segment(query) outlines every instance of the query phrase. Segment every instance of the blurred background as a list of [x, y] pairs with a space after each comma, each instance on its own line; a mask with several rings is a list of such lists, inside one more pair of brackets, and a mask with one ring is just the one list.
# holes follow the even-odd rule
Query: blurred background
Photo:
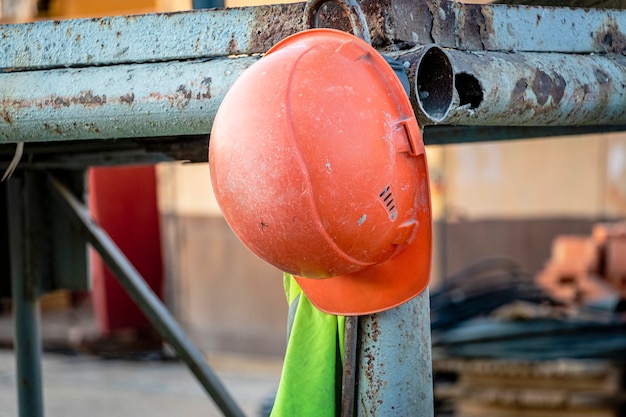
[[[431, 283], [436, 412], [442, 416], [626, 416], [626, 319], [626, 134], [613, 133], [570, 137], [427, 147], [434, 215], [435, 245]], [[213, 197], [207, 164], [164, 163], [156, 165], [93, 168], [89, 172], [90, 208], [95, 216], [163, 300], [197, 346], [205, 353], [250, 415], [259, 413], [276, 388], [286, 337], [287, 307], [282, 286], [282, 274], [247, 251], [228, 228]], [[90, 399], [93, 412], [121, 415], [154, 414], [159, 412], [211, 415], [216, 412], [190, 375], [174, 360], [157, 333], [121, 289], [95, 253], [91, 263], [92, 289], [87, 292], [57, 291], [42, 298], [43, 344], [47, 354], [44, 369], [48, 415], [78, 415], [77, 402]], [[83, 0], [2, 0], [0, 18], [6, 22], [187, 10], [194, 6], [190, 0], [87, 1]], [[0, 388], [0, 416], [15, 415], [10, 299], [2, 299], [0, 324]], [[248, 0], [226, 0], [227, 8], [262, 3]], [[158, 400], [177, 400], [182, 409], [169, 409]], [[113, 386], [119, 387], [117, 393], [105, 394]], [[196, 7], [216, 6], [198, 1]], [[96, 408], [94, 397], [103, 400]]]

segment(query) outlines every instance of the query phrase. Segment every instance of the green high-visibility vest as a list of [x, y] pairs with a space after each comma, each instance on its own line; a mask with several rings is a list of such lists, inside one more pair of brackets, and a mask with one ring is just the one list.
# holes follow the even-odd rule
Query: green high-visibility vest
[[291, 275], [284, 273], [284, 286], [289, 306], [289, 316], [287, 346], [281, 377], [276, 398], [271, 417], [336, 417], [340, 415], [342, 366], [343, 358], [345, 317], [323, 313], [312, 305]]

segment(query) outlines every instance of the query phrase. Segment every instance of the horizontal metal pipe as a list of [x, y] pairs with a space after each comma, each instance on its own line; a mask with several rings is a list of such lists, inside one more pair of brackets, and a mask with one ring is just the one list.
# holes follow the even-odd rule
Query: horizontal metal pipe
[[[464, 50], [514, 51], [576, 53], [626, 53], [626, 11], [601, 9], [494, 4], [469, 4], [446, 0], [423, 1], [407, 0], [393, 0], [385, 3], [389, 10], [382, 14], [389, 17], [395, 31], [392, 39], [421, 44], [434, 43], [442, 47]], [[362, 5], [363, 11], [368, 8]]]
[[[469, 52], [454, 50], [445, 50], [445, 54], [450, 61], [453, 72], [454, 93], [445, 117], [441, 117], [441, 110], [434, 113], [424, 112], [423, 116], [431, 122], [450, 125], [511, 126], [566, 126], [589, 125], [626, 125], [626, 57], [617, 54], [599, 55], [586, 55], [543, 53]], [[432, 78], [431, 73], [441, 71], [438, 67], [422, 64], [416, 72], [414, 79], [417, 99], [425, 109], [425, 103], [442, 88], [449, 90], [449, 86], [428, 85], [422, 81]], [[447, 103], [441, 103], [439, 107], [445, 108]]]
[[[220, 103], [230, 87], [244, 70], [257, 61], [259, 57], [239, 57], [153, 63], [30, 71], [0, 74], [0, 143], [65, 141], [74, 140], [158, 137], [208, 134]], [[587, 55], [528, 53], [461, 52], [431, 45], [393, 54], [394, 58], [407, 62], [414, 89], [410, 95], [421, 125], [526, 126], [626, 125], [626, 92], [622, 86], [626, 84], [626, 58], [614, 55]]]
[[[304, 14], [305, 2], [301, 3], [137, 15], [0, 25], [1, 51], [0, 68], [10, 71], [177, 60], [243, 54], [263, 53], [280, 40], [308, 27]], [[626, 11], [484, 4], [480, 5], [440, 0], [424, 2], [412, 0], [358, 0], [375, 46], [383, 46], [398, 42], [424, 45], [434, 43], [440, 46], [464, 50], [521, 51], [579, 53], [626, 53]], [[325, 24], [342, 30], [346, 17], [341, 7], [325, 8]]]
[[243, 57], [234, 59], [227, 58], [204, 60], [64, 69], [7, 73], [0, 73], [0, 143], [56, 141], [61, 140], [151, 137], [205, 134], [210, 132], [214, 116], [226, 92], [242, 72], [256, 61], [259, 57]]
[[225, 9], [96, 18], [0, 25], [0, 38], [2, 42], [0, 49], [0, 68], [13, 71], [67, 67], [181, 60], [243, 54], [263, 53], [280, 40], [287, 36], [303, 29], [303, 19], [304, 3]]

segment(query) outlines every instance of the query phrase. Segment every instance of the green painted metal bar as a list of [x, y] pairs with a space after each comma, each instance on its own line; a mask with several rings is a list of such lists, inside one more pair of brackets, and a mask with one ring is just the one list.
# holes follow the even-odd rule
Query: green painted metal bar
[[43, 399], [41, 361], [40, 314], [36, 288], [35, 276], [29, 266], [29, 238], [26, 233], [26, 194], [24, 178], [19, 175], [14, 175], [7, 183], [7, 197], [9, 225], [9, 248], [10, 252], [13, 317], [15, 329], [14, 342], [14, 347], [16, 358], [16, 366], [19, 412], [19, 417], [43, 417]]
[[53, 177], [48, 176], [49, 184], [55, 198], [63, 207], [70, 218], [74, 219], [85, 233], [92, 246], [97, 250], [128, 294], [137, 304], [155, 327], [163, 336], [189, 368], [226, 417], [244, 417], [244, 413], [237, 404], [207, 363], [202, 354], [188, 339], [171, 314], [146, 283], [142, 277], [109, 236], [91, 217], [88, 209], [75, 198], [69, 190]]

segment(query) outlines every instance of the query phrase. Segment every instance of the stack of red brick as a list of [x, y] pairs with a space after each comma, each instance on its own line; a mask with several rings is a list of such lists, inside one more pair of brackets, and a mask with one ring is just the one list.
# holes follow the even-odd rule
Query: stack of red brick
[[586, 305], [609, 299], [626, 299], [626, 222], [619, 223], [601, 223], [594, 226], [591, 236], [565, 235], [559, 236], [553, 241], [551, 257], [546, 264], [545, 268], [536, 277], [537, 283], [543, 288], [555, 299], [567, 304], [581, 304]]

